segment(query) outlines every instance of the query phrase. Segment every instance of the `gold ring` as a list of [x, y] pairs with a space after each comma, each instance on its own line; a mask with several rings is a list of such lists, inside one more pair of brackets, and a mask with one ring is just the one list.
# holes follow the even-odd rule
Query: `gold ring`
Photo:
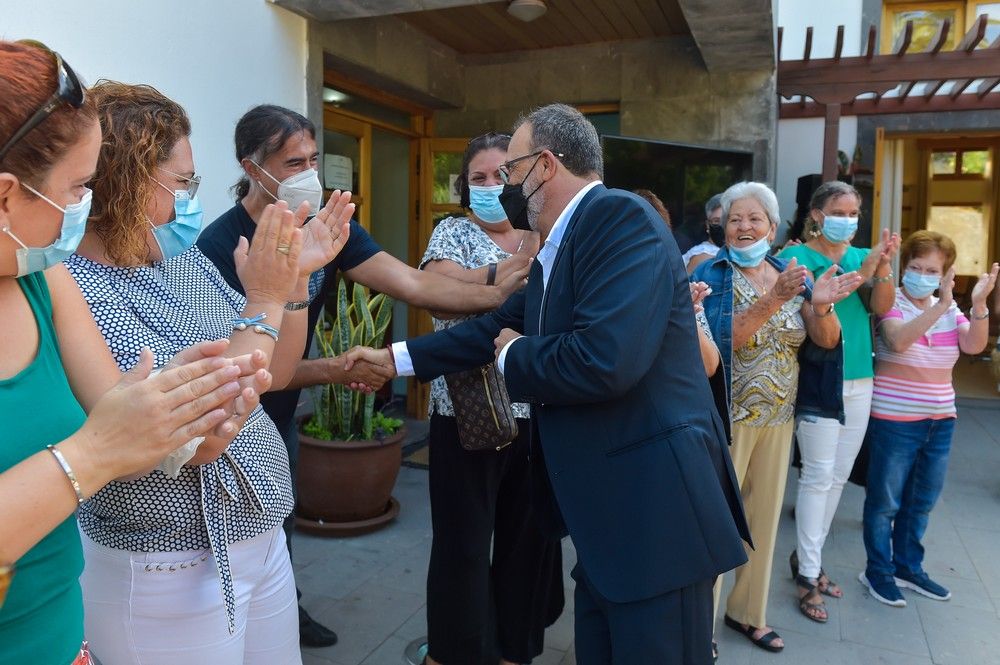
[[283, 254], [288, 255], [290, 251], [290, 245], [282, 244], [277, 244], [276, 251]]

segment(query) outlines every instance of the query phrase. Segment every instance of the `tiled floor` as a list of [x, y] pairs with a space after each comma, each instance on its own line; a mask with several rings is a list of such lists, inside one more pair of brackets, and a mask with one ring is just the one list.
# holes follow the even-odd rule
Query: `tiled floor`
[[[784, 653], [775, 656], [756, 648], [731, 630], [719, 628], [720, 663], [739, 665], [774, 663], [825, 665], [1000, 665], [1000, 408], [989, 402], [971, 402], [961, 408], [948, 477], [941, 502], [934, 511], [926, 538], [926, 570], [953, 591], [953, 600], [941, 603], [908, 593], [906, 609], [888, 608], [869, 597], [856, 579], [864, 564], [860, 517], [864, 490], [848, 485], [824, 553], [824, 567], [845, 589], [844, 600], [827, 600], [831, 620], [823, 626], [799, 615], [786, 560], [794, 545], [794, 524], [789, 514], [795, 495], [794, 472], [789, 479], [785, 510], [779, 530], [769, 607], [769, 621], [786, 641]], [[341, 642], [331, 648], [304, 650], [305, 665], [402, 665], [405, 645], [425, 633], [424, 582], [431, 540], [426, 470], [403, 468], [394, 494], [403, 506], [397, 522], [377, 534], [345, 540], [322, 539], [297, 533], [294, 541], [296, 574], [305, 606], [314, 616], [337, 631]], [[568, 571], [576, 558], [570, 541], [564, 543], [567, 577], [567, 610], [546, 635], [546, 651], [534, 661], [538, 665], [573, 665], [572, 594]]]

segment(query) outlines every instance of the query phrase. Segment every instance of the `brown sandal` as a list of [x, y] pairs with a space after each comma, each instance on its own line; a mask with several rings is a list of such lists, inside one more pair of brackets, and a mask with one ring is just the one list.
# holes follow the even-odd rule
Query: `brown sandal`
[[[811, 620], [820, 623], [826, 623], [828, 620], [825, 604], [821, 596], [817, 584], [802, 576], [798, 575], [795, 580], [797, 586], [800, 590], [804, 590], [807, 592], [799, 598], [799, 609], [802, 614]], [[823, 616], [818, 615], [818, 611], [823, 611]]]
[[[817, 583], [820, 593], [835, 598], [842, 598], [843, 594], [842, 589], [834, 582], [829, 577], [821, 567]], [[789, 558], [792, 579], [798, 578], [799, 562], [797, 554], [797, 550], [793, 550]]]
[[817, 583], [820, 593], [827, 596], [835, 598], [843, 598], [843, 592], [839, 585], [830, 579], [823, 569], [821, 569]]

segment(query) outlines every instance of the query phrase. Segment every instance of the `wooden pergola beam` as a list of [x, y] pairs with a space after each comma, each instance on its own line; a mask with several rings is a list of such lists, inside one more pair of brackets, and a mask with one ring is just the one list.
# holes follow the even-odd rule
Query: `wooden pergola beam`
[[892, 56], [856, 57], [807, 61], [783, 61], [778, 63], [777, 92], [786, 98], [805, 94], [820, 103], [844, 103], [864, 92], [884, 93], [905, 82], [925, 80], [930, 72], [939, 80], [992, 78], [1000, 76], [1000, 60], [993, 49], [970, 51], [927, 53], [912, 53], [902, 57]]
[[975, 50], [978, 45], [985, 36], [985, 33], [988, 22], [988, 16], [982, 13], [976, 20], [976, 21], [956, 47], [955, 51], [963, 51], [970, 53]]
[[905, 22], [904, 30], [898, 35], [891, 52], [897, 57], [905, 55], [912, 42], [914, 28], [912, 19]]
[[872, 24], [869, 28], [867, 38], [866, 48], [864, 57], [869, 60], [873, 58], [876, 54], [877, 40], [877, 28]]
[[[949, 95], [939, 95], [928, 101], [921, 95], [908, 97], [898, 104], [878, 103], [873, 99], [857, 99], [850, 103], [841, 105], [841, 115], [846, 116], [923, 113], [928, 112], [980, 110], [1000, 110], [1000, 92], [992, 92], [980, 96], [976, 94], [964, 94], [952, 101]], [[796, 103], [779, 103], [779, 117], [783, 119], [806, 118], [823, 118], [826, 114], [826, 105], [809, 102], [803, 106]]]

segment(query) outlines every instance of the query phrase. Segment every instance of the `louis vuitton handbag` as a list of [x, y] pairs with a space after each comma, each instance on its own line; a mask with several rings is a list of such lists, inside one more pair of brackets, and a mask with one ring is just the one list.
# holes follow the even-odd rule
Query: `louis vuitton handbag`
[[444, 376], [454, 409], [460, 442], [463, 448], [470, 451], [501, 450], [512, 442], [518, 433], [518, 426], [514, 416], [503, 378], [493, 362], [478, 368]]

